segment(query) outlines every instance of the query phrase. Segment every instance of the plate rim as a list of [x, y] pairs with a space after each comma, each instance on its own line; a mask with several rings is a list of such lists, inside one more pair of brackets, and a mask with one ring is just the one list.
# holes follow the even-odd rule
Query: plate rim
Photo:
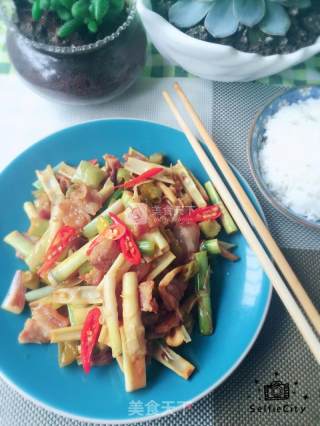
[[[273, 292], [273, 288], [269, 279], [267, 279], [269, 290], [264, 311], [257, 328], [251, 340], [235, 364], [231, 366], [221, 378], [195, 397], [187, 401], [183, 404], [163, 412], [149, 416], [134, 417], [129, 419], [121, 419], [109, 420], [83, 416], [79, 416], [51, 406], [35, 398], [20, 388], [10, 379], [5, 374], [1, 369], [0, 374], [0, 378], [24, 399], [33, 403], [38, 407], [42, 408], [57, 415], [81, 422], [85, 422], [98, 425], [98, 424], [113, 425], [117, 424], [121, 425], [130, 424], [143, 423], [156, 420], [183, 410], [187, 406], [192, 405], [203, 398], [216, 389], [236, 370], [251, 350], [261, 331], [269, 311]], [[91, 125], [98, 122], [124, 121], [129, 122], [131, 121], [150, 124], [176, 131], [183, 135], [183, 132], [178, 128], [147, 119], [115, 117], [113, 118], [102, 118], [83, 121], [63, 128], [44, 136], [39, 140], [32, 144], [22, 151], [7, 164], [0, 172], [0, 178], [6, 170], [10, 168], [14, 162], [37, 145], [45, 144], [48, 139], [77, 127], [85, 125]], [[260, 210], [264, 221], [265, 217], [261, 205], [251, 186], [238, 170], [237, 168], [230, 163], [233, 168], [249, 188]]]

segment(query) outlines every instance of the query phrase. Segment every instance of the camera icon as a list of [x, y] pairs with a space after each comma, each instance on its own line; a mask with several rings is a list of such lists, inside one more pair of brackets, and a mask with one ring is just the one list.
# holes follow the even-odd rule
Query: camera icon
[[283, 400], [288, 400], [289, 398], [289, 383], [284, 384], [280, 381], [275, 381], [268, 385], [264, 385], [264, 397], [266, 401]]

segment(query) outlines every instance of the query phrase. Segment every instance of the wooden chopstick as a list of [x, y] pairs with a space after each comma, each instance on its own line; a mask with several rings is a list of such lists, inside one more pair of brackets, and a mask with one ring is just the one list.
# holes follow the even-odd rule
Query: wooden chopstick
[[[267, 253], [262, 244], [251, 227], [248, 220], [241, 210], [218, 172], [213, 165], [199, 142], [192, 132], [183, 118], [168, 92], [163, 92], [163, 96], [192, 147], [201, 162], [209, 177], [213, 182], [223, 201], [235, 220], [240, 230], [250, 246], [257, 256], [265, 272], [268, 276], [273, 286], [310, 349], [318, 363], [320, 364], [320, 343], [315, 333], [302, 312], [298, 304], [290, 292], [272, 260]], [[219, 158], [215, 158], [223, 174], [225, 169], [222, 162], [219, 163]], [[198, 130], [202, 127], [205, 131], [201, 130], [202, 133], [208, 135], [207, 139], [211, 139], [208, 133], [199, 119], [201, 125]], [[233, 180], [237, 180], [235, 176], [232, 181], [225, 175], [232, 189]], [[250, 218], [251, 223], [255, 223], [254, 219]], [[244, 203], [244, 211], [247, 212], [246, 207]], [[238, 197], [238, 190], [235, 191]], [[221, 158], [223, 158], [222, 154], [220, 153]]]
[[181, 99], [183, 104], [204, 141], [214, 158], [232, 190], [237, 196], [238, 201], [266, 246], [284, 277], [304, 310], [306, 315], [318, 334], [320, 334], [320, 315], [308, 295], [294, 272], [263, 221], [236, 177], [231, 168], [218, 147], [212, 138], [209, 134], [196, 111], [178, 83], [174, 83], [174, 88]]

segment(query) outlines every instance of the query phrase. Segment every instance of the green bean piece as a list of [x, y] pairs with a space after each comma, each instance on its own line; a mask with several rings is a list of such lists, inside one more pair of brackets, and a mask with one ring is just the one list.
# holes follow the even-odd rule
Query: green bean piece
[[106, 15], [109, 9], [110, 3], [109, 5], [109, 0], [92, 0], [93, 8], [93, 13], [95, 20], [99, 23], [101, 23], [103, 19]]
[[89, 19], [87, 25], [89, 31], [93, 33], [96, 33], [98, 30], [98, 26], [97, 22], [93, 19]]
[[209, 221], [204, 221], [199, 223], [200, 228], [201, 232], [205, 235], [206, 238], [214, 238], [220, 233], [221, 229], [221, 228], [220, 224], [216, 221], [211, 221], [207, 220]]
[[221, 248], [218, 239], [210, 239], [212, 240], [207, 240], [202, 242], [200, 248], [201, 250], [205, 250], [209, 253], [215, 255], [220, 255], [221, 253]]
[[75, 19], [79, 21], [83, 21], [89, 14], [89, 4], [87, 0], [77, 0], [72, 6], [71, 11], [72, 15]]
[[153, 255], [155, 251], [155, 243], [154, 241], [146, 240], [141, 240], [139, 241], [138, 242], [138, 246], [141, 253], [146, 256], [153, 256]]
[[11, 246], [18, 252], [23, 256], [26, 257], [31, 253], [34, 247], [34, 245], [30, 239], [29, 239], [19, 232], [18, 231], [14, 231], [4, 237], [4, 242], [5, 242]]
[[40, 0], [34, 0], [32, 7], [32, 17], [34, 21], [39, 21], [42, 15], [42, 13], [40, 5]]
[[73, 183], [83, 183], [90, 187], [97, 189], [102, 181], [105, 177], [105, 173], [98, 166], [94, 165], [88, 161], [82, 160], [79, 164], [73, 177], [72, 180]]
[[127, 169], [123, 168], [119, 168], [117, 172], [117, 183], [120, 184], [127, 181], [131, 179], [131, 174]]
[[153, 163], [159, 164], [159, 165], [163, 164], [164, 160], [164, 156], [160, 153], [155, 153], [149, 156], [149, 161]]
[[222, 212], [221, 219], [220, 219], [223, 227], [227, 234], [231, 234], [237, 232], [238, 230], [237, 226], [234, 221], [221, 199], [213, 184], [209, 181], [204, 185], [207, 192], [209, 196], [210, 200], [213, 204], [217, 204], [220, 208], [221, 212]]
[[58, 37], [63, 38], [64, 38], [68, 37], [78, 29], [81, 24], [78, 20], [74, 19], [72, 19], [66, 22], [60, 27], [59, 28], [57, 32]]
[[25, 296], [27, 302], [31, 302], [40, 299], [49, 295], [53, 292], [54, 288], [50, 286], [46, 286], [27, 292]]
[[210, 268], [208, 263], [208, 259], [206, 251], [200, 251], [202, 252], [196, 253], [195, 257], [198, 267], [198, 272], [196, 278], [196, 291], [198, 298], [198, 316], [199, 326], [201, 334], [206, 335], [212, 335], [213, 330], [212, 310], [210, 292], [211, 294], [210, 281]]

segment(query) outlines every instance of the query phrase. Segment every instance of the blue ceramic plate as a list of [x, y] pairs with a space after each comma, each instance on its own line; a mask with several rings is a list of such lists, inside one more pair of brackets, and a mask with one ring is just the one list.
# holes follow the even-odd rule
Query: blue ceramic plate
[[[154, 361], [148, 369], [148, 386], [144, 389], [131, 394], [125, 393], [123, 377], [116, 363], [110, 366], [95, 369], [87, 376], [75, 365], [62, 369], [57, 366], [57, 345], [18, 345], [17, 337], [29, 313], [18, 316], [0, 310], [1, 334], [0, 368], [2, 376], [19, 391], [37, 403], [61, 414], [65, 414], [78, 419], [99, 422], [129, 422], [150, 419], [184, 407], [184, 405], [194, 402], [218, 386], [236, 368], [252, 346], [263, 324], [270, 303], [271, 288], [256, 258], [240, 234], [239, 234], [229, 239], [238, 245], [237, 253], [242, 259], [235, 264], [222, 261], [216, 265], [212, 279], [213, 299], [216, 328], [212, 337], [201, 337], [196, 331], [192, 342], [179, 351], [196, 366], [197, 370], [189, 381], [185, 381]], [[54, 165], [63, 160], [71, 164], [76, 164], [82, 159], [98, 158], [107, 152], [121, 156], [131, 145], [147, 154], [157, 151], [164, 152], [173, 162], [180, 158], [203, 182], [208, 178], [182, 133], [173, 129], [149, 122], [129, 120], [108, 120], [85, 123], [53, 134], [29, 149], [12, 162], [0, 176], [0, 196], [2, 207], [0, 226], [0, 238], [13, 229], [25, 230], [28, 224], [22, 208], [23, 202], [31, 198], [31, 184], [34, 180], [34, 170], [43, 168], [49, 163]], [[24, 264], [16, 258], [11, 248], [0, 242], [1, 279], [0, 300], [3, 298], [15, 270]], [[240, 179], [247, 192], [256, 202], [248, 185]]]
[[275, 208], [290, 219], [309, 227], [320, 229], [320, 221], [310, 220], [303, 216], [296, 213], [291, 209], [284, 205], [279, 197], [271, 191], [269, 186], [265, 181], [262, 173], [259, 158], [259, 153], [265, 141], [265, 131], [268, 120], [278, 112], [282, 108], [286, 106], [310, 99], [320, 99], [320, 87], [316, 86], [309, 86], [311, 87], [297, 88], [290, 90], [275, 98], [269, 103], [264, 108], [258, 115], [253, 126], [250, 138], [249, 137], [248, 153], [250, 168], [262, 193]]

